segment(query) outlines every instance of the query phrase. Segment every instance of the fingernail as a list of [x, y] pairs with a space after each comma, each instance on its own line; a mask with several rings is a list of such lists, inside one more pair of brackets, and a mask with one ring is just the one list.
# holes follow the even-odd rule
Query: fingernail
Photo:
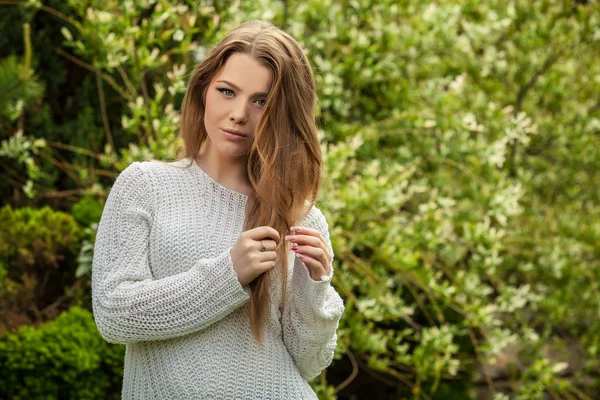
[[298, 228], [299, 230], [299, 227], [293, 226], [289, 228], [291, 229], [289, 230], [296, 231]]
[[285, 236], [285, 240], [289, 241], [293, 236], [287, 235], [289, 236]]

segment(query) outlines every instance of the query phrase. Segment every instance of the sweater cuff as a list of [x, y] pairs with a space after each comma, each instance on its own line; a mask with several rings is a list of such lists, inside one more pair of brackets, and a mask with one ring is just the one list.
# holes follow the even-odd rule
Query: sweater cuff
[[240, 282], [233, 266], [233, 262], [231, 256], [230, 249], [226, 250], [227, 256], [227, 264], [228, 262], [229, 269], [233, 275], [235, 280], [238, 284], [239, 288], [241, 288], [246, 294], [249, 299], [252, 295], [252, 291], [249, 285], [242, 286]]
[[215, 281], [215, 284], [222, 285], [225, 290], [226, 296], [236, 300], [233, 302], [248, 300], [251, 295], [251, 289], [247, 286], [242, 286], [233, 267], [233, 263], [229, 249], [218, 256], [215, 261], [210, 275], [220, 276], [220, 278]]
[[327, 294], [330, 287], [330, 282], [333, 275], [333, 269], [331, 265], [328, 275], [324, 275], [318, 282], [311, 278], [307, 267], [299, 258], [295, 257], [292, 282], [294, 289], [296, 301], [298, 308], [306, 313], [312, 314], [314, 312], [321, 314], [324, 308], [324, 305], [327, 299]]

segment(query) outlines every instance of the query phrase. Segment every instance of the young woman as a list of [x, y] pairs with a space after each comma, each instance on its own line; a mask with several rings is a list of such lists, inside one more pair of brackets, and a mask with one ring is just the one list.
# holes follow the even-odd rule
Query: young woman
[[109, 342], [126, 344], [123, 399], [316, 399], [316, 395], [308, 383], [331, 363], [337, 339], [336, 330], [345, 306], [331, 284], [333, 254], [326, 219], [314, 204], [319, 186], [322, 162], [314, 115], [316, 92], [310, 64], [295, 39], [267, 22], [250, 21], [230, 32], [193, 71], [183, 103], [181, 129], [185, 153], [177, 162], [134, 162], [119, 175], [108, 197], [98, 229], [93, 262], [92, 287], [94, 316], [100, 333]]

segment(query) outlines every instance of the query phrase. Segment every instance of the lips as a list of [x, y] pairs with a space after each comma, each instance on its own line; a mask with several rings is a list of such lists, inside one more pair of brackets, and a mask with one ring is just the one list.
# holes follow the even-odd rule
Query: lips
[[233, 130], [225, 129], [220, 129], [222, 130], [229, 133], [237, 135], [243, 137], [247, 137], [247, 135], [241, 132]]
[[239, 133], [235, 132], [237, 131], [232, 131], [228, 130], [220, 129], [223, 134], [228, 138], [231, 140], [237, 140], [239, 141], [244, 140], [248, 137], [246, 135]]

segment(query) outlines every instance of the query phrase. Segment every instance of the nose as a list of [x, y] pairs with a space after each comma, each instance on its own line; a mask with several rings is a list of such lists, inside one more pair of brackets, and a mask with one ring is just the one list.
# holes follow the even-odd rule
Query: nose
[[243, 124], [247, 121], [249, 117], [246, 106], [242, 101], [239, 101], [233, 108], [230, 115], [230, 120], [235, 123]]

